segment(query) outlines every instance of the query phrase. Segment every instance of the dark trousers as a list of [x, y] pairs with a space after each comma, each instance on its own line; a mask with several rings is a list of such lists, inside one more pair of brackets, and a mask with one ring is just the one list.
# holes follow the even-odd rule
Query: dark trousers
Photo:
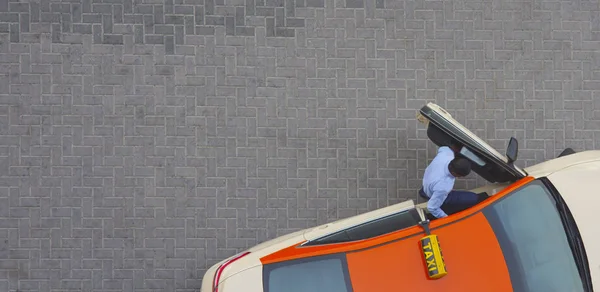
[[[475, 205], [484, 200], [488, 197], [486, 193], [477, 194], [473, 192], [468, 191], [452, 190], [448, 195], [446, 199], [440, 208], [448, 215], [462, 211]], [[423, 198], [428, 201], [430, 199], [424, 192], [422, 188], [419, 191], [419, 195]]]

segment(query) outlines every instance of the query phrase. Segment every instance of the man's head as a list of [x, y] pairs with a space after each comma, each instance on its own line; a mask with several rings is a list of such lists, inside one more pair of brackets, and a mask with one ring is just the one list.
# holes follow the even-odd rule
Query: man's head
[[455, 177], [462, 177], [467, 176], [470, 172], [471, 170], [471, 166], [468, 160], [464, 158], [462, 158], [456, 157], [458, 158], [453, 159], [448, 166], [448, 168], [451, 174]]

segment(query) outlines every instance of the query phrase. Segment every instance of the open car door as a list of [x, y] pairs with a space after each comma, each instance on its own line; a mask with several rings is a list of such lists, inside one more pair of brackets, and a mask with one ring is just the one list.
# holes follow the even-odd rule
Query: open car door
[[457, 155], [466, 158], [471, 162], [472, 170], [491, 183], [502, 183], [515, 181], [528, 175], [524, 170], [514, 165], [518, 152], [518, 141], [512, 137], [507, 148], [506, 156], [501, 154], [462, 125], [441, 107], [433, 103], [429, 103], [421, 108], [417, 116], [418, 120], [427, 125], [427, 134], [430, 140], [435, 144], [439, 146], [450, 146], [454, 144], [461, 148]]

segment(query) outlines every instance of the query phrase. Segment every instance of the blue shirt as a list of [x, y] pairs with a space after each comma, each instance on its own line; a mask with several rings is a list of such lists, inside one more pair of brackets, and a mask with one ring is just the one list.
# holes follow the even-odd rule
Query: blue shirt
[[425, 170], [423, 180], [423, 190], [430, 199], [427, 205], [429, 212], [437, 218], [447, 217], [447, 215], [440, 207], [446, 199], [449, 193], [454, 187], [455, 178], [448, 169], [448, 165], [455, 157], [454, 153], [448, 146], [443, 146], [438, 149], [438, 153], [436, 156]]

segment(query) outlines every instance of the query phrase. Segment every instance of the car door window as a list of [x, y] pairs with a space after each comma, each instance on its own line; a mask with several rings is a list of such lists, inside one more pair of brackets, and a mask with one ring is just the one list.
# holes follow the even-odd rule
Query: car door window
[[305, 244], [305, 246], [338, 243], [351, 241], [362, 240], [375, 237], [393, 232], [417, 225], [420, 220], [420, 217], [416, 209], [411, 209], [405, 211], [399, 212], [395, 214], [381, 218], [368, 222], [328, 235]]
[[362, 240], [378, 236], [389, 233], [416, 225], [421, 220], [416, 209], [412, 209], [377, 220], [372, 221], [347, 230], [349, 238], [353, 241], [358, 240]]

